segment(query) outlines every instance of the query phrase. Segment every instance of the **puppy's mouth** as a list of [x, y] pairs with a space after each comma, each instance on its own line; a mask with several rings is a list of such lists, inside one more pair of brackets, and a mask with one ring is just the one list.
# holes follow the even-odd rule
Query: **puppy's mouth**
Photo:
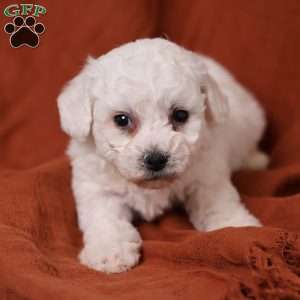
[[134, 183], [139, 186], [144, 188], [153, 189], [160, 189], [168, 186], [172, 184], [178, 177], [176, 174], [169, 174], [165, 175], [161, 174], [152, 174], [154, 175], [146, 176], [141, 179], [134, 180]]

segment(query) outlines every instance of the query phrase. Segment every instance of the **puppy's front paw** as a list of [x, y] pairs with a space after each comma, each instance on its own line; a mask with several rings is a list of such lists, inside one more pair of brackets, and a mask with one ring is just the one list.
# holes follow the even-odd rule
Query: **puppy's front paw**
[[242, 214], [237, 214], [228, 219], [224, 218], [225, 219], [219, 218], [211, 219], [210, 221], [205, 224], [205, 229], [206, 231], [210, 231], [227, 227], [240, 227], [253, 226], [258, 227], [262, 226], [258, 219], [254, 217], [254, 216], [247, 212], [246, 212]]
[[123, 227], [116, 235], [115, 231], [111, 236], [106, 231], [103, 235], [107, 235], [105, 239], [98, 236], [98, 240], [86, 244], [79, 255], [80, 262], [85, 265], [93, 269], [108, 273], [120, 273], [128, 270], [137, 264], [139, 260], [142, 241], [138, 233], [132, 225]]

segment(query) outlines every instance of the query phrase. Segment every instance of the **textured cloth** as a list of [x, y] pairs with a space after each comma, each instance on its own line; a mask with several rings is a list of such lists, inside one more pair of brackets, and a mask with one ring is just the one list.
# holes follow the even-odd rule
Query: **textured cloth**
[[[0, 61], [1, 65], [0, 84], [0, 299], [172, 299], [300, 299], [300, 137], [299, 133], [300, 119], [300, 4], [298, 0], [283, 1], [279, 0], [199, 0], [195, 1], [179, 0], [156, 0], [48, 1], [41, 3], [48, 9], [47, 14], [39, 18], [46, 28], [37, 49], [25, 47], [11, 49], [5, 31], [0, 32]], [[182, 211], [171, 211], [155, 222], [137, 224], [143, 239], [143, 258], [138, 266], [126, 273], [109, 275], [91, 270], [79, 264], [77, 255], [82, 245], [82, 237], [77, 225], [76, 212], [70, 185], [70, 164], [64, 153], [68, 138], [60, 129], [56, 99], [64, 83], [79, 71], [88, 55], [98, 56], [121, 44], [138, 38], [164, 36], [192, 50], [211, 55], [233, 72], [239, 80], [254, 92], [266, 110], [269, 125], [261, 146], [272, 156], [269, 170], [258, 172], [240, 172], [234, 175], [234, 180], [249, 210], [263, 222], [264, 228], [228, 228], [208, 233], [195, 231]], [[2, 15], [0, 27], [11, 20]], [[1, 1], [0, 8], [4, 9], [12, 1]]]

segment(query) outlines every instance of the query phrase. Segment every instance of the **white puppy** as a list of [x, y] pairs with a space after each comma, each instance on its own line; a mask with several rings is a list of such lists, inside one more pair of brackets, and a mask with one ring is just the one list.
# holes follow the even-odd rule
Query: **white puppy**
[[58, 102], [63, 130], [72, 137], [68, 152], [73, 169], [72, 185], [75, 197], [80, 227], [83, 233], [84, 247], [80, 254], [80, 262], [94, 269], [110, 273], [126, 271], [138, 263], [142, 241], [137, 229], [131, 224], [134, 212], [140, 215], [149, 222], [161, 214], [176, 201], [183, 203], [194, 226], [200, 230], [211, 230], [229, 226], [260, 226], [259, 221], [251, 215], [241, 202], [238, 192], [231, 182], [231, 172], [243, 167], [262, 168], [267, 164], [267, 156], [257, 150], [257, 144], [262, 135], [265, 125], [264, 113], [253, 96], [246, 90], [221, 66], [208, 57], [195, 54], [169, 41], [160, 38], [139, 40], [122, 46], [97, 59], [90, 58], [81, 73], [68, 84], [59, 97]]

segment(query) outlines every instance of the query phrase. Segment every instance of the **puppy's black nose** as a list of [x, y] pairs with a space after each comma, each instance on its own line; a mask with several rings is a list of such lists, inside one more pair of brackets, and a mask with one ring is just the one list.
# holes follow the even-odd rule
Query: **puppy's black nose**
[[166, 165], [168, 161], [168, 155], [167, 155], [164, 153], [157, 151], [150, 151], [152, 152], [148, 152], [144, 157], [144, 163], [146, 168], [151, 171], [160, 171], [165, 168]]

